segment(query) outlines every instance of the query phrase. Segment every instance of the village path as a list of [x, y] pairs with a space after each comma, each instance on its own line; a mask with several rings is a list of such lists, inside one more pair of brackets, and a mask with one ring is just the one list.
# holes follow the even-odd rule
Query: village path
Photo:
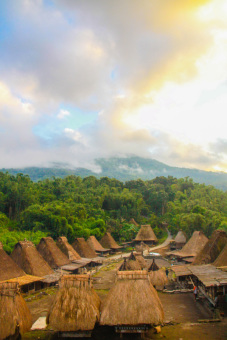
[[169, 230], [167, 229], [166, 228], [168, 235], [168, 236], [166, 240], [161, 244], [157, 246], [150, 248], [149, 251], [153, 252], [155, 250], [163, 248], [167, 246], [173, 239], [171, 234]]

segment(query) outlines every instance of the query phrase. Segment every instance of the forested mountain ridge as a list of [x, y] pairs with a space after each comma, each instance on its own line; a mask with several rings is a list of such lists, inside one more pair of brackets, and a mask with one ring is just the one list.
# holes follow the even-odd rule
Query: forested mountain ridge
[[167, 222], [170, 230], [173, 234], [182, 228], [190, 237], [194, 230], [203, 230], [208, 237], [214, 230], [219, 228], [227, 230], [227, 193], [210, 186], [194, 183], [191, 178], [177, 179], [171, 176], [167, 177], [162, 176], [146, 182], [140, 179], [124, 182], [106, 177], [99, 179], [93, 176], [83, 178], [71, 175], [64, 178], [57, 178], [47, 179], [34, 183], [27, 175], [19, 174], [15, 176], [0, 171], [0, 240], [9, 253], [17, 241], [26, 238], [36, 243], [45, 235], [51, 235], [55, 240], [58, 236], [65, 235], [71, 243], [75, 237], [83, 237], [87, 238], [91, 235], [95, 235], [99, 240], [106, 230], [110, 230], [115, 238], [120, 241], [133, 240], [139, 228], [132, 223], [133, 218], [139, 224], [151, 224], [157, 237], [160, 239], [164, 234], [163, 222]]
[[35, 182], [47, 178], [56, 177], [63, 178], [69, 175], [79, 176], [83, 178], [91, 175], [98, 178], [105, 177], [115, 178], [121, 181], [127, 181], [140, 178], [143, 180], [150, 180], [160, 176], [166, 176], [164, 177], [172, 176], [178, 178], [190, 177], [196, 182], [214, 186], [222, 190], [227, 190], [227, 173], [221, 172], [216, 172], [204, 171], [196, 169], [181, 168], [177, 167], [172, 167], [152, 159], [148, 159], [134, 156], [135, 157], [119, 158], [115, 157], [111, 158], [105, 158], [95, 159], [95, 166], [101, 170], [96, 172], [83, 168], [72, 169], [61, 167], [61, 164], [50, 168], [42, 168], [34, 167], [18, 169], [2, 169], [1, 171], [5, 172], [7, 171], [11, 174], [23, 173], [28, 175]]

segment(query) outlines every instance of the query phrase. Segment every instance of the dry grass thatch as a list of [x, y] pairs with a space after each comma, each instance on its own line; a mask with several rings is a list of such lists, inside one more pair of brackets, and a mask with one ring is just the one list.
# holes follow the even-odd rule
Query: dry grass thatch
[[148, 267], [148, 265], [146, 261], [143, 256], [137, 253], [134, 253], [135, 256], [137, 261], [138, 261], [141, 267], [141, 269], [147, 269]]
[[218, 267], [222, 267], [227, 266], [227, 243], [225, 246], [218, 257], [216, 259], [213, 264], [214, 266]]
[[197, 255], [194, 260], [193, 264], [197, 265], [204, 264], [208, 264], [214, 262], [215, 260], [219, 255], [227, 243], [227, 236], [225, 232], [221, 230], [215, 230], [212, 235], [208, 242], [207, 242], [203, 248]]
[[153, 286], [155, 286], [157, 289], [160, 288], [162, 289], [168, 282], [168, 278], [167, 277], [164, 269], [160, 269], [155, 271], [150, 271], [149, 274], [150, 280]]
[[149, 268], [148, 270], [149, 272], [152, 271], [158, 271], [159, 269], [158, 265], [156, 263], [154, 258], [152, 262], [152, 263]]
[[141, 252], [141, 253], [146, 250], [150, 251], [149, 250], [149, 246], [142, 241], [140, 243], [135, 246], [135, 248], [137, 252]]
[[138, 227], [139, 225], [135, 220], [134, 218], [131, 218], [130, 221], [131, 224], [133, 224]]
[[5, 282], [7, 283], [0, 283], [0, 339], [4, 339], [18, 333], [22, 334], [26, 332], [31, 328], [32, 324], [32, 319], [31, 314], [24, 300], [21, 295], [19, 290], [18, 283], [11, 283]]
[[39, 252], [50, 266], [50, 267], [55, 268], [60, 267], [64, 265], [69, 264], [70, 262], [66, 255], [59, 249], [54, 241], [51, 237], [45, 237], [41, 239], [39, 244], [37, 245], [37, 249]]
[[78, 252], [79, 255], [84, 258], [95, 258], [97, 255], [95, 251], [91, 248], [85, 240], [84, 238], [76, 238], [72, 245], [74, 249]]
[[12, 259], [16, 262], [18, 266], [22, 268], [27, 274], [41, 277], [44, 276], [48, 275], [53, 274], [53, 271], [49, 265], [40, 254], [33, 243], [29, 241], [19, 241], [15, 246], [13, 251], [11, 255], [10, 255]]
[[194, 232], [190, 239], [189, 240], [180, 251], [173, 251], [168, 253], [170, 254], [181, 257], [195, 257], [203, 248], [208, 241], [208, 239], [204, 234], [202, 231], [194, 231]]
[[111, 250], [109, 249], [103, 248], [101, 244], [98, 241], [95, 236], [90, 236], [87, 241], [88, 245], [96, 252], [108, 253]]
[[157, 242], [157, 238], [152, 229], [150, 225], [141, 225], [141, 227], [135, 239], [135, 241], [148, 241]]
[[0, 241], [0, 281], [4, 281], [9, 279], [18, 277], [26, 275], [25, 274], [25, 272], [11, 259], [9, 255], [7, 255], [5, 251], [4, 252], [2, 244]]
[[81, 257], [72, 246], [72, 245], [69, 244], [67, 238], [63, 236], [62, 236], [58, 238], [56, 243], [60, 250], [68, 257], [70, 261], [80, 260], [81, 258]]
[[164, 314], [162, 306], [157, 293], [150, 282], [147, 271], [122, 271], [117, 273], [117, 280], [115, 285], [111, 289], [101, 307], [101, 313], [100, 324], [112, 326], [117, 325], [139, 325], [144, 324], [157, 325], [163, 323]]
[[97, 294], [92, 287], [91, 280], [89, 275], [66, 275], [61, 278], [59, 286], [59, 290], [56, 295], [47, 317], [47, 321], [53, 329], [60, 331], [77, 331], [92, 330], [97, 322], [99, 321], [100, 313], [100, 300]]
[[185, 232], [184, 232], [181, 230], [179, 230], [174, 240], [176, 244], [185, 244], [187, 240], [187, 238]]
[[105, 248], [114, 249], [112, 250], [117, 250], [121, 248], [116, 242], [112, 236], [109, 232], [106, 232], [104, 236], [103, 237], [100, 242], [103, 247]]
[[131, 271], [140, 270], [142, 269], [139, 262], [138, 262], [135, 257], [135, 260], [124, 258], [124, 261], [120, 266], [118, 270], [121, 271]]

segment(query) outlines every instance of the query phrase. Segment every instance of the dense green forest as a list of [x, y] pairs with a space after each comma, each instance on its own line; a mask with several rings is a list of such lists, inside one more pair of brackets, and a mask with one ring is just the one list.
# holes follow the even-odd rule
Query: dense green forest
[[99, 240], [107, 230], [111, 231], [116, 240], [123, 242], [134, 238], [139, 228], [132, 223], [132, 218], [139, 224], [151, 224], [158, 238], [162, 238], [165, 232], [163, 221], [168, 223], [170, 231], [174, 234], [181, 228], [190, 236], [194, 230], [203, 230], [206, 235], [210, 236], [214, 229], [221, 228], [227, 230], [227, 193], [217, 189], [210, 185], [194, 183], [191, 178], [177, 179], [171, 176], [167, 177], [157, 177], [151, 180], [144, 181], [140, 179], [128, 181], [124, 183], [118, 180], [105, 177], [98, 179], [93, 176], [83, 178], [72, 175], [62, 178], [47, 179], [37, 182], [32, 182], [29, 176], [21, 174], [14, 176], [8, 173], [0, 172], [0, 240], [3, 244], [6, 251], [10, 252], [17, 241], [26, 238], [37, 244], [42, 236], [49, 235], [55, 239], [60, 235], [65, 235], [71, 243], [75, 237], [88, 237], [94, 234]]
[[201, 171], [203, 170], [173, 167], [155, 160], [136, 156], [132, 157], [119, 158], [117, 157], [94, 159], [94, 165], [98, 172], [93, 172], [90, 170], [83, 168], [70, 169], [62, 164], [55, 164], [50, 168], [44, 168], [34, 167], [19, 169], [2, 169], [3, 173], [8, 171], [11, 174], [15, 175], [19, 173], [27, 174], [34, 182], [52, 177], [53, 176], [61, 178], [71, 175], [79, 176], [83, 178], [90, 176], [94, 176], [99, 179], [103, 177], [108, 177], [117, 179], [124, 182], [126, 181], [135, 180], [139, 178], [143, 180], [150, 180], [162, 176], [172, 176], [176, 178], [183, 178], [188, 177], [192, 178], [195, 182], [208, 185], [212, 185], [221, 190], [227, 190], [227, 173], [221, 172]]

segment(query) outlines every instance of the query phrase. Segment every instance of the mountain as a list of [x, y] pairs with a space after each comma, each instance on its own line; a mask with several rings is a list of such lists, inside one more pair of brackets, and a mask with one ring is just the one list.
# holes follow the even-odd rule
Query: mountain
[[166, 176], [164, 177], [172, 176], [178, 178], [190, 177], [195, 181], [193, 182], [203, 183], [207, 185], [212, 185], [219, 189], [227, 190], [227, 173], [221, 172], [211, 172], [194, 169], [172, 167], [152, 159], [148, 159], [134, 156], [135, 157], [119, 158], [116, 157], [112, 158], [101, 158], [95, 160], [96, 165], [100, 167], [100, 173], [92, 172], [92, 171], [84, 168], [70, 169], [56, 167], [50, 168], [40, 168], [34, 167], [19, 169], [0, 169], [4, 172], [8, 171], [9, 173], [14, 175], [18, 173], [27, 174], [34, 181], [40, 180], [53, 177], [64, 177], [70, 175], [80, 176], [83, 178], [89, 176], [94, 176], [98, 178], [105, 176], [115, 178], [121, 181], [126, 181], [140, 178], [143, 180], [148, 180], [160, 176]]

